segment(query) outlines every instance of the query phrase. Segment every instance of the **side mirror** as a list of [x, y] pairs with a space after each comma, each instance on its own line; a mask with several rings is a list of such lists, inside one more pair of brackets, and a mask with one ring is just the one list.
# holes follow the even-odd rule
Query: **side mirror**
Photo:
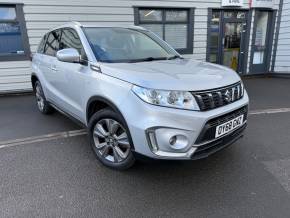
[[79, 53], [76, 49], [72, 48], [67, 48], [65, 49], [59, 50], [56, 54], [56, 56], [59, 61], [73, 63], [80, 63], [80, 55]]

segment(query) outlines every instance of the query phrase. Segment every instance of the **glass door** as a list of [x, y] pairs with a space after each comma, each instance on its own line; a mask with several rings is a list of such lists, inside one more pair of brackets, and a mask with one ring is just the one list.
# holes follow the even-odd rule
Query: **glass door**
[[256, 11], [254, 32], [252, 52], [252, 63], [251, 72], [254, 73], [264, 73], [268, 71], [269, 65], [270, 60], [268, 60], [271, 52], [270, 45], [271, 44], [269, 39], [272, 33], [271, 34], [272, 12], [270, 11]]
[[223, 53], [222, 64], [229, 67], [238, 72], [241, 72], [241, 64], [243, 60], [243, 56], [244, 52], [243, 47], [244, 42], [243, 37], [243, 32], [245, 24], [246, 23], [238, 22], [225, 22], [224, 25], [223, 47]]
[[211, 19], [209, 21], [208, 52], [207, 60], [213, 63], [221, 64], [231, 68], [237, 72], [241, 74], [244, 72], [245, 68], [244, 64], [245, 60], [246, 39], [247, 21], [248, 12], [241, 10], [213, 10], [210, 15]]

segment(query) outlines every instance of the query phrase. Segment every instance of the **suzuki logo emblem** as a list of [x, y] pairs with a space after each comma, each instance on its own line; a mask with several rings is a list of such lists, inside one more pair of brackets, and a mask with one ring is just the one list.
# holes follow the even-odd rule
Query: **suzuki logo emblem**
[[225, 95], [225, 100], [228, 104], [229, 103], [232, 101], [232, 95], [230, 91], [228, 90], [227, 90], [224, 95]]

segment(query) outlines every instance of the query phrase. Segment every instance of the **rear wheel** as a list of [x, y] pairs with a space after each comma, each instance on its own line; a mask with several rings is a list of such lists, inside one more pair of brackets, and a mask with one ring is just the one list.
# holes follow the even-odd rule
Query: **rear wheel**
[[44, 114], [49, 114], [53, 112], [53, 109], [49, 104], [46, 99], [41, 85], [39, 81], [36, 81], [34, 89], [35, 91], [36, 100], [39, 111]]
[[121, 117], [115, 112], [109, 109], [104, 109], [100, 111], [95, 113], [91, 119], [89, 125], [89, 132], [90, 142], [95, 153], [97, 157], [104, 165], [114, 169], [123, 170], [130, 168], [134, 164], [135, 160], [132, 151], [133, 146], [129, 131], [125, 123]]

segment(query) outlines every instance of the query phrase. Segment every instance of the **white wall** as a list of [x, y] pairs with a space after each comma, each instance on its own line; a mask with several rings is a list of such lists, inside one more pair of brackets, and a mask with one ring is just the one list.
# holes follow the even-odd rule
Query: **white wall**
[[290, 0], [284, 0], [282, 14], [281, 19], [280, 30], [278, 40], [277, 53], [276, 55], [275, 72], [280, 73], [290, 73]]

